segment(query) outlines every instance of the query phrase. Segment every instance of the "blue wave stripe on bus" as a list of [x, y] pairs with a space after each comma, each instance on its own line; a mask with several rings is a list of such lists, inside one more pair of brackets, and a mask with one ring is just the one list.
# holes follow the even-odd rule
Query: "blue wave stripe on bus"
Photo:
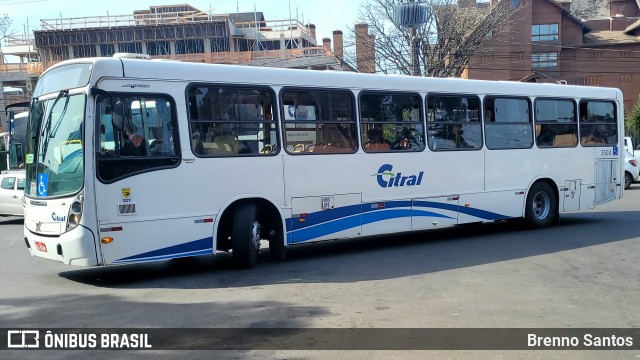
[[179, 254], [206, 251], [212, 252], [212, 244], [213, 238], [211, 237], [202, 239], [163, 248], [143, 253], [115, 260], [113, 262], [119, 262], [130, 261], [145, 258], [143, 259], [163, 257], [169, 258]]
[[[469, 215], [486, 220], [495, 220], [508, 218], [508, 216], [484, 210], [451, 204], [442, 203], [430, 201], [415, 201], [403, 200], [398, 201], [376, 202], [359, 205], [352, 205], [334, 209], [321, 211], [307, 214], [304, 223], [297, 223], [297, 218], [291, 218], [286, 220], [287, 228], [287, 242], [291, 243], [293, 240], [292, 232], [296, 232], [296, 241], [303, 241], [297, 238], [302, 230], [313, 228], [323, 225], [334, 223], [335, 221], [358, 215], [359, 208], [363, 217], [362, 224], [388, 219], [383, 217], [379, 219], [381, 213], [399, 207], [419, 207], [433, 209], [439, 209], [451, 211]], [[418, 216], [449, 217], [437, 213], [421, 210], [413, 209], [415, 215], [403, 215], [406, 216]], [[339, 230], [327, 232], [315, 230], [310, 231], [309, 233], [321, 233], [323, 234], [311, 237], [303, 236], [306, 240], [344, 230], [349, 228], [339, 228]], [[368, 214], [378, 214], [371, 217], [378, 220], [368, 222], [366, 218]], [[376, 204], [384, 204], [384, 208], [371, 207]], [[346, 221], [340, 221], [339, 224], [344, 224]], [[402, 217], [400, 216], [393, 216], [392, 218]]]
[[161, 256], [149, 257], [138, 258], [129, 260], [119, 259], [121, 260], [114, 260], [113, 263], [133, 263], [140, 262], [155, 261], [164, 260], [181, 257], [186, 257], [204, 255], [208, 255], [212, 254], [212, 248], [206, 249], [189, 252], [183, 253], [179, 253]]
[[[377, 204], [384, 204], [384, 209], [403, 207], [411, 207], [411, 201], [394, 201], [390, 202], [380, 202], [352, 205], [307, 214], [305, 218], [305, 223], [296, 223], [296, 230], [305, 228], [326, 222], [350, 216], [373, 211], [382, 210], [379, 208], [373, 208], [370, 206]], [[287, 231], [292, 231], [294, 222], [287, 218], [286, 225], [287, 223]]]
[[296, 242], [309, 240], [335, 233], [370, 223], [397, 218], [419, 216], [432, 217], [447, 218], [451, 219], [451, 217], [445, 215], [423, 210], [399, 209], [380, 209], [377, 211], [373, 211], [365, 213], [359, 216], [359, 214], [323, 223], [316, 226], [295, 230], [287, 234], [289, 243], [293, 242], [293, 237], [294, 233]]
[[509, 216], [504, 215], [480, 209], [450, 204], [434, 202], [426, 201], [416, 201], [413, 203], [415, 207], [416, 206], [431, 208], [436, 208], [453, 211], [469, 215], [487, 220], [495, 220], [509, 218]]

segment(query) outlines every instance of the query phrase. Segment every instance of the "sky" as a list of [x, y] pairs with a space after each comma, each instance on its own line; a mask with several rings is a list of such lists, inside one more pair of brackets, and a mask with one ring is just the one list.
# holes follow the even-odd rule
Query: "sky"
[[24, 34], [27, 23], [31, 31], [39, 29], [41, 19], [65, 18], [114, 15], [132, 15], [134, 10], [144, 10], [154, 5], [188, 4], [200, 10], [205, 11], [211, 9], [213, 13], [249, 12], [254, 11], [263, 12], [266, 20], [279, 20], [297, 17], [302, 22], [304, 17], [304, 23], [312, 23], [316, 25], [317, 39], [320, 46], [322, 37], [332, 38], [332, 30], [341, 30], [346, 34], [349, 28], [356, 23], [361, 2], [367, 0], [167, 0], [109, 0], [105, 1], [87, 0], [0, 0], [0, 15], [7, 14], [12, 20], [12, 29], [15, 34]]

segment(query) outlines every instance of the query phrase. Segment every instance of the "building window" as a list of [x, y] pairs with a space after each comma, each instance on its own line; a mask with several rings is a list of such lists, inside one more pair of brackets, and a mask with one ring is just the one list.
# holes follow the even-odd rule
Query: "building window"
[[511, 53], [511, 63], [520, 63], [523, 61], [523, 57], [524, 53], [522, 52], [514, 52], [516, 53]]
[[535, 53], [531, 55], [532, 68], [535, 68], [558, 67], [558, 53]]
[[142, 43], [138, 42], [123, 42], [125, 43], [120, 43], [118, 44], [118, 48], [119, 52], [131, 53], [140, 54], [142, 53]]
[[49, 57], [51, 61], [57, 61], [68, 60], [69, 58], [69, 48], [66, 46], [54, 46], [49, 48]]
[[366, 152], [409, 151], [422, 151], [424, 147], [424, 130], [421, 112], [422, 106], [419, 94], [403, 93], [363, 92], [360, 96], [360, 106], [361, 132], [363, 147]]
[[103, 57], [113, 57], [111, 56], [115, 54], [115, 45], [113, 44], [100, 44], [100, 55]]
[[571, 100], [567, 99], [539, 99], [535, 101], [536, 126], [535, 127], [537, 145], [541, 148], [556, 147], [572, 147], [577, 146], [578, 132], [575, 103]]
[[632, 74], [621, 74], [620, 77], [620, 83], [623, 85], [627, 85], [632, 84]]
[[213, 37], [215, 38], [211, 38], [211, 51], [214, 52], [225, 52], [229, 51], [230, 47], [229, 45], [228, 38], [226, 37]]
[[602, 58], [602, 51], [591, 51], [589, 54], [589, 59], [592, 60], [601, 60]]
[[74, 45], [73, 48], [74, 58], [96, 57], [96, 46], [94, 45]]
[[493, 62], [493, 55], [486, 54], [482, 54], [481, 57], [481, 63], [484, 64], [492, 64]]
[[632, 51], [621, 51], [620, 54], [621, 57], [624, 58], [629, 58], [633, 57], [633, 55]]
[[602, 75], [597, 75], [599, 76], [588, 76], [587, 79], [587, 85], [590, 86], [601, 86], [602, 84]]
[[204, 53], [204, 39], [186, 39], [184, 40], [179, 40], [175, 41], [176, 54], [187, 54], [200, 53]]
[[532, 25], [532, 42], [545, 41], [555, 41], [559, 39], [558, 24], [548, 24]]
[[148, 54], [153, 56], [166, 55], [170, 55], [170, 45], [169, 41], [155, 41], [151, 42], [147, 42], [147, 52]]

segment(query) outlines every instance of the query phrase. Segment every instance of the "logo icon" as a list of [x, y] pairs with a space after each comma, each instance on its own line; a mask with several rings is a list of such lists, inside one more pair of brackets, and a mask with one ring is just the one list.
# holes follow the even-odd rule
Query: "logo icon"
[[403, 176], [401, 172], [396, 173], [392, 172], [393, 166], [389, 164], [383, 164], [379, 169], [377, 173], [370, 176], [376, 176], [378, 184], [383, 188], [399, 187], [408, 186], [420, 186], [423, 178], [424, 172], [420, 172], [416, 175]]
[[144, 84], [126, 84], [121, 86], [122, 87], [128, 87], [132, 89], [137, 88], [150, 88], [150, 85]]
[[7, 335], [7, 348], [39, 348], [39, 330], [8, 330]]
[[128, 199], [130, 197], [131, 193], [131, 192], [130, 188], [122, 188], [121, 191], [123, 198]]

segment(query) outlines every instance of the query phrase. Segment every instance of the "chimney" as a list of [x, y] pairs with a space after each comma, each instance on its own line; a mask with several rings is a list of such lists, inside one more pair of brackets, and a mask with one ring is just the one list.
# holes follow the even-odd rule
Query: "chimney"
[[308, 24], [307, 26], [310, 32], [311, 36], [314, 40], [318, 40], [316, 38], [316, 26], [313, 24]]
[[329, 38], [323, 38], [322, 40], [323, 46], [326, 51], [330, 51], [331, 49], [331, 39]]
[[565, 10], [570, 13], [571, 11], [571, 0], [556, 0], [557, 3]]
[[340, 30], [334, 30], [333, 33], [334, 55], [341, 61], [342, 61], [344, 57], [343, 48], [343, 32]]
[[360, 23], [355, 25], [356, 39], [356, 60], [358, 72], [369, 73], [375, 73], [375, 45], [374, 41], [375, 39], [373, 35], [369, 35], [368, 28], [368, 24]]

